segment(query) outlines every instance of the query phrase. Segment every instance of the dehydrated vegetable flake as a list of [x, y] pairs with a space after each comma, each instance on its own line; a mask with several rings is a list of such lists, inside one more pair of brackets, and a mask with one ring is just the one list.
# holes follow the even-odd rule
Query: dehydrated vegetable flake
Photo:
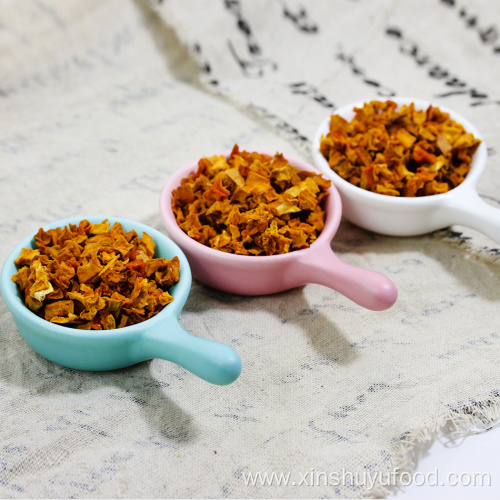
[[35, 236], [36, 249], [23, 248], [15, 263], [19, 268], [11, 280], [18, 284], [23, 294], [26, 307], [48, 321], [82, 329], [92, 329], [96, 330], [120, 328], [141, 322], [157, 314], [162, 308], [174, 299], [167, 289], [179, 281], [179, 260], [177, 256], [170, 260], [154, 257], [155, 244], [151, 236], [144, 232], [141, 239], [134, 230], [126, 233], [118, 221], [110, 228], [108, 220], [95, 224], [84, 220], [77, 224], [45, 231], [41, 228]]
[[449, 115], [436, 107], [430, 106], [425, 110], [416, 110], [414, 103], [403, 105], [398, 110], [395, 101], [371, 101], [358, 108], [354, 108], [355, 117], [349, 122], [339, 115], [331, 115], [329, 132], [320, 140], [320, 151], [334, 171], [344, 179], [357, 186], [373, 192], [393, 196], [414, 197], [431, 195], [446, 192], [460, 184], [470, 170], [473, 156], [481, 141], [466, 131], [462, 125], [451, 119]]
[[318, 173], [302, 170], [292, 165], [279, 152], [273, 157], [261, 153], [241, 151], [236, 144], [229, 157], [217, 156], [200, 159], [196, 173], [182, 179], [181, 185], [172, 191], [172, 208], [180, 228], [195, 240], [214, 249], [242, 255], [274, 255], [309, 247], [317, 238], [323, 228], [325, 216], [321, 205], [331, 183]]

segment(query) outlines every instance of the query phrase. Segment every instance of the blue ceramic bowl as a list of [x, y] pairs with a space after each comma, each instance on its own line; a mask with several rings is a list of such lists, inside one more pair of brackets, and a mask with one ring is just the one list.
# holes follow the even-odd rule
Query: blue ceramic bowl
[[125, 219], [106, 217], [80, 217], [61, 220], [44, 226], [45, 230], [79, 223], [83, 218], [93, 223], [100, 222], [107, 218], [111, 223], [120, 222], [126, 232], [134, 229], [141, 236], [144, 231], [151, 236], [156, 244], [156, 257], [172, 258], [176, 255], [180, 261], [180, 281], [168, 290], [175, 299], [153, 317], [141, 323], [118, 329], [101, 331], [84, 331], [52, 323], [37, 316], [25, 306], [18, 286], [10, 278], [18, 271], [14, 261], [20, 254], [22, 248], [35, 248], [34, 233], [26, 238], [10, 253], [3, 266], [0, 278], [0, 286], [3, 297], [23, 338], [34, 350], [47, 359], [63, 366], [80, 370], [100, 371], [122, 368], [153, 358], [159, 358], [171, 361], [185, 368], [201, 378], [215, 384], [224, 385], [233, 382], [241, 373], [241, 361], [237, 353], [230, 347], [224, 344], [194, 336], [186, 332], [178, 323], [178, 317], [189, 295], [192, 279], [190, 267], [185, 255], [175, 243], [158, 231], [145, 225]]

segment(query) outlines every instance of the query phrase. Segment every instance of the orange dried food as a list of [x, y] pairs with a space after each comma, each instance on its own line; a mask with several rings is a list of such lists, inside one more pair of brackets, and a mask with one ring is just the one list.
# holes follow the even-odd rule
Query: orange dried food
[[330, 129], [327, 135], [321, 138], [320, 151], [334, 171], [344, 179], [357, 186], [373, 192], [393, 196], [414, 197], [431, 195], [446, 192], [460, 184], [470, 170], [473, 155], [481, 141], [466, 131], [462, 125], [451, 119], [448, 113], [442, 112], [439, 108], [430, 106], [425, 110], [416, 110], [414, 103], [397, 108], [397, 103], [390, 101], [371, 101], [358, 108], [354, 108], [355, 117], [349, 122], [339, 115], [332, 115], [330, 121]]
[[317, 238], [324, 226], [325, 215], [321, 205], [331, 183], [316, 172], [301, 170], [287, 161], [282, 154], [277, 153], [274, 157], [256, 152], [241, 151], [236, 144], [229, 157], [217, 156], [200, 159], [197, 172], [182, 180], [180, 186], [172, 191], [172, 208], [181, 229], [198, 242], [217, 250], [242, 255], [274, 255], [309, 247]]
[[141, 322], [157, 314], [162, 308], [174, 299], [167, 289], [179, 281], [179, 259], [154, 258], [155, 244], [150, 235], [144, 232], [140, 238], [134, 229], [126, 233], [118, 221], [111, 227], [107, 219], [99, 223], [91, 223], [87, 220], [61, 228], [45, 230], [41, 228], [34, 237], [37, 248], [23, 248], [15, 263], [20, 270], [11, 278], [21, 288], [26, 306], [32, 311], [48, 321], [77, 328], [98, 330], [119, 328]]

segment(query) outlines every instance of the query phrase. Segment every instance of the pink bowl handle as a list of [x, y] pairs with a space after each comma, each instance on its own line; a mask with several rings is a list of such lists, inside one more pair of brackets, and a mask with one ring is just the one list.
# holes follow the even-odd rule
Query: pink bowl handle
[[379, 311], [388, 309], [395, 303], [398, 294], [394, 283], [387, 277], [377, 272], [350, 265], [339, 259], [329, 247], [318, 247], [314, 251], [312, 246], [304, 255], [300, 262], [300, 269], [296, 270], [301, 273], [305, 283], [313, 283], [323, 285], [337, 291], [359, 305], [371, 310]]

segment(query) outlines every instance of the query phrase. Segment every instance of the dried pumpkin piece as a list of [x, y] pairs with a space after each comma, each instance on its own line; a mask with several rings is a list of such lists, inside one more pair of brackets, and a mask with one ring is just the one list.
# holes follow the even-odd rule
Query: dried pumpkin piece
[[12, 276], [12, 281], [18, 284], [20, 289], [23, 290], [29, 289], [33, 283], [32, 281], [30, 284], [31, 269], [27, 265], [23, 265], [17, 272], [16, 274]]
[[106, 220], [100, 223], [91, 223], [90, 225], [90, 229], [89, 234], [94, 235], [102, 234], [104, 233], [108, 234], [110, 223]]
[[371, 101], [358, 108], [354, 108], [355, 115], [351, 122], [338, 115], [331, 115], [329, 132], [320, 140], [320, 151], [336, 173], [354, 185], [379, 194], [408, 197], [425, 196], [447, 192], [461, 183], [469, 171], [473, 156], [481, 141], [465, 130], [463, 126], [450, 118], [449, 114], [431, 105], [425, 110], [416, 110], [414, 103], [398, 108], [396, 102], [388, 101]]
[[[229, 157], [217, 156], [199, 159], [197, 172], [183, 179], [180, 186], [172, 191], [172, 209], [180, 228], [192, 238], [205, 245], [224, 252], [246, 255], [274, 255], [308, 247], [318, 236], [324, 226], [324, 213], [321, 203], [332, 183], [317, 173], [302, 170], [290, 164], [282, 154], [278, 153], [273, 157], [262, 153], [242, 151], [235, 145]], [[310, 220], [311, 222], [302, 227], [301, 222]]]
[[108, 219], [96, 224], [83, 219], [78, 225], [74, 224], [46, 231], [41, 228], [34, 237], [37, 248], [23, 249], [15, 262], [20, 267], [11, 280], [16, 282], [24, 296], [26, 306], [35, 313], [50, 322], [82, 329], [110, 330], [141, 322], [157, 314], [162, 308], [174, 299], [168, 289], [179, 281], [180, 260], [176, 257], [170, 260], [154, 257], [156, 245], [150, 235], [143, 233], [141, 238], [134, 230], [125, 233], [120, 223], [115, 223], [111, 229]]
[[104, 269], [97, 258], [97, 254], [94, 254], [93, 258], [89, 259], [83, 259], [77, 269], [77, 273], [78, 279], [80, 283], [88, 283], [94, 278], [98, 276], [100, 272]]
[[[75, 265], [77, 265], [76, 259], [74, 263], [69, 261], [57, 262], [51, 263], [48, 265], [50, 280], [53, 285], [60, 291], [68, 289], [71, 285], [71, 281], [76, 274]], [[52, 293], [50, 298], [54, 298]]]
[[108, 330], [115, 329], [116, 327], [116, 321], [113, 315], [109, 313], [105, 314], [100, 318], [102, 327], [104, 330]]
[[84, 308], [84, 311], [80, 313], [80, 318], [86, 320], [92, 320], [98, 312], [105, 307], [106, 303], [104, 299], [101, 296], [98, 290], [94, 290], [93, 288], [82, 283], [80, 286], [80, 292], [68, 292], [68, 297], [81, 303]]
[[74, 313], [74, 302], [71, 300], [58, 300], [47, 304], [44, 309], [44, 315], [46, 320], [57, 323], [66, 323], [74, 321], [77, 317]]
[[44, 301], [45, 296], [49, 294], [54, 291], [54, 290], [50, 281], [48, 272], [46, 267], [42, 265], [39, 259], [37, 259], [32, 262], [32, 270], [30, 278], [32, 278], [34, 273], [34, 282], [31, 286], [28, 291], [29, 295], [34, 299], [40, 302]]
[[36, 258], [40, 256], [40, 252], [38, 249], [26, 248], [22, 248], [20, 256], [16, 259], [15, 259], [14, 263], [19, 266], [23, 266], [27, 264], [29, 265]]

